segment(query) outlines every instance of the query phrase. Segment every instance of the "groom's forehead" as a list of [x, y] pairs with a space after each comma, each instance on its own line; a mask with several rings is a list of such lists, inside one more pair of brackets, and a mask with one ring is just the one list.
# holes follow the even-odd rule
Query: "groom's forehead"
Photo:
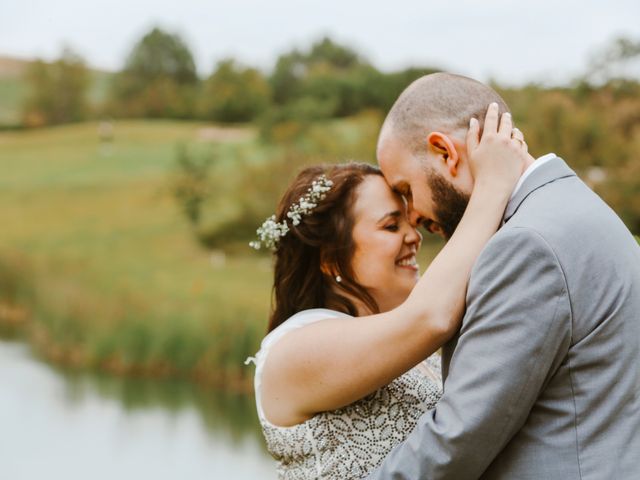
[[392, 186], [396, 183], [403, 181], [407, 181], [410, 174], [411, 162], [412, 160], [410, 150], [408, 149], [399, 142], [394, 140], [390, 140], [381, 144], [378, 150], [378, 163], [388, 183]]

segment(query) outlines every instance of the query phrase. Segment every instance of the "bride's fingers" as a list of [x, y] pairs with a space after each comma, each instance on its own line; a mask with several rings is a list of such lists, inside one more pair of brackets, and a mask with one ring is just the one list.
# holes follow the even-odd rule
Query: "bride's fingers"
[[470, 120], [469, 128], [467, 134], [466, 140], [467, 146], [467, 152], [471, 152], [475, 150], [478, 146], [479, 142], [479, 123], [477, 119], [472, 117]]
[[524, 141], [524, 136], [521, 130], [520, 130], [516, 127], [514, 127], [511, 133], [511, 137], [520, 141]]
[[499, 107], [497, 103], [493, 102], [489, 106], [486, 113], [484, 125], [483, 132], [490, 133], [495, 133], [498, 131], [498, 127]]
[[499, 127], [498, 133], [502, 134], [508, 138], [512, 136], [513, 126], [511, 114], [508, 111], [502, 114]]
[[520, 130], [516, 127], [514, 127], [511, 134], [511, 138], [519, 142], [521, 147], [526, 152], [528, 151], [528, 147], [524, 139], [524, 136], [521, 130]]

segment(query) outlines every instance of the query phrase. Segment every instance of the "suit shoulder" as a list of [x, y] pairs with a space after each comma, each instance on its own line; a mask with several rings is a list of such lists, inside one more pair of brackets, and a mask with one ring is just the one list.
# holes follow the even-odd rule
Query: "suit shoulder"
[[518, 251], [523, 252], [539, 251], [542, 253], [550, 254], [555, 256], [551, 241], [547, 238], [547, 234], [534, 226], [522, 224], [517, 224], [507, 224], [500, 229], [490, 240], [480, 256], [484, 256], [488, 252], [496, 253], [511, 254]]
[[556, 250], [545, 234], [534, 227], [528, 226], [507, 224], [497, 232], [487, 244], [479, 256], [472, 271], [472, 277], [497, 275], [501, 270], [514, 271], [529, 268], [535, 264], [539, 267], [545, 265], [547, 271], [555, 271], [559, 276], [564, 277], [564, 273]]

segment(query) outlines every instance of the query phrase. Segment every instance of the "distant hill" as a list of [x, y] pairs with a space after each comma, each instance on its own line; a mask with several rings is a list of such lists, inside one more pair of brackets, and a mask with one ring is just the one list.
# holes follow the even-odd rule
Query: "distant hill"
[[[20, 123], [21, 119], [21, 107], [28, 93], [28, 88], [23, 80], [23, 76], [28, 67], [34, 60], [28, 60], [4, 55], [0, 55], [0, 126], [5, 125], [16, 125]], [[89, 100], [90, 104], [96, 106], [102, 103], [106, 99], [109, 81], [114, 73], [96, 69], [90, 69], [91, 73], [91, 85], [89, 89]]]
[[4, 56], [0, 55], [0, 78], [16, 78], [21, 76], [24, 72], [28, 65], [29, 65], [30, 61], [16, 58], [12, 57]]

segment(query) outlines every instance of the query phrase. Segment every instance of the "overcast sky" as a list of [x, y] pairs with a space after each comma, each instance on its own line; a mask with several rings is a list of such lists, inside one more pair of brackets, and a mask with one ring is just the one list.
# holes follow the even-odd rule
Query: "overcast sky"
[[620, 34], [640, 39], [640, 0], [487, 0], [483, 1], [461, 0], [387, 0], [383, 2], [355, 0], [111, 0], [0, 0], [0, 54], [50, 59], [58, 55], [63, 44], [68, 44], [81, 54], [91, 65], [111, 70], [120, 68], [133, 44], [155, 24], [180, 34], [190, 46], [201, 74], [208, 74], [219, 59], [230, 56], [264, 69], [270, 68], [278, 55], [294, 46], [304, 47], [326, 34], [355, 48], [376, 65], [386, 71], [411, 65], [434, 66], [484, 80], [492, 78], [506, 84], [519, 84], [526, 81], [561, 82], [582, 72], [592, 53]]

